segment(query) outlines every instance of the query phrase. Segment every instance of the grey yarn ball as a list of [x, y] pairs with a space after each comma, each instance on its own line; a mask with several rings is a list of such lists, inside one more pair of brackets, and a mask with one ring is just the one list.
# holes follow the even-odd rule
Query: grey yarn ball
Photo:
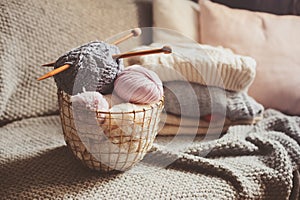
[[114, 84], [113, 84], [116, 77], [118, 73], [122, 71], [124, 67], [122, 60], [117, 60], [112, 58], [112, 55], [121, 53], [117, 46], [100, 41], [94, 41], [74, 49], [59, 58], [55, 63], [54, 68], [57, 68], [66, 64], [71, 64], [70, 68], [54, 76], [55, 81], [59, 89], [62, 90], [71, 95], [75, 95], [81, 92], [86, 91], [97, 91], [103, 94], [107, 94], [112, 92]]

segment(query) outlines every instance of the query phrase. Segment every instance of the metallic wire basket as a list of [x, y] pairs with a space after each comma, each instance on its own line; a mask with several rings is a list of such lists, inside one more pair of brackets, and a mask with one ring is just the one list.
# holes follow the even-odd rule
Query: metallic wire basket
[[158, 125], [163, 107], [163, 100], [150, 105], [146, 105], [141, 109], [128, 112], [111, 112], [91, 111], [87, 109], [77, 108], [73, 108], [69, 95], [62, 91], [58, 91], [58, 98], [60, 114], [65, 141], [75, 156], [77, 158], [86, 166], [91, 169], [105, 171], [110, 171], [114, 170], [123, 171], [128, 169], [141, 160], [151, 148], [158, 131]]

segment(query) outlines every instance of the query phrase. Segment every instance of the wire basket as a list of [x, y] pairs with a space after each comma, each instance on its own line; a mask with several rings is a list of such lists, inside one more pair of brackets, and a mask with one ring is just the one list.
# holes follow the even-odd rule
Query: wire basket
[[150, 105], [146, 105], [142, 109], [129, 112], [111, 112], [91, 111], [87, 109], [73, 108], [69, 95], [62, 91], [58, 91], [58, 98], [61, 121], [63, 130], [64, 138], [68, 146], [76, 157], [86, 166], [91, 169], [105, 171], [110, 171], [114, 170], [123, 171], [128, 169], [138, 162], [143, 159], [148, 150], [151, 148], [158, 131], [158, 124], [160, 120], [160, 115], [163, 108], [163, 100]]

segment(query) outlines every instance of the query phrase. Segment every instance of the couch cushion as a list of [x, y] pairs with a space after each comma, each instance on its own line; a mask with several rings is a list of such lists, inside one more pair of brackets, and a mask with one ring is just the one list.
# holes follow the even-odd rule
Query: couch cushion
[[153, 0], [153, 27], [165, 28], [163, 29], [155, 29], [153, 33], [153, 42], [176, 42], [185, 41], [189, 38], [194, 41], [199, 41], [199, 7], [196, 3], [189, 0]]
[[235, 9], [231, 9], [225, 6], [207, 1], [200, 1], [201, 11], [201, 42], [212, 45], [221, 45], [225, 47], [230, 48], [237, 53], [253, 57], [257, 62], [257, 75], [249, 91], [252, 96], [266, 107], [278, 109], [289, 114], [300, 114], [300, 80], [299, 76], [300, 72], [300, 61], [299, 57], [300, 47], [300, 17], [296, 16], [279, 16], [271, 14]]
[[250, 10], [255, 11], [265, 12], [283, 15], [290, 14], [296, 15], [300, 15], [300, 1], [298, 0], [286, 0], [282, 1], [278, 0], [250, 0], [252, 1], [246, 0], [211, 0], [214, 2], [223, 4], [233, 8], [237, 8]]
[[50, 3], [46, 0], [22, 0], [16, 1], [2, 0], [0, 4], [0, 125], [16, 119], [53, 113], [58, 111], [56, 93], [56, 87], [52, 78], [39, 82], [36, 79], [43, 74], [51, 70], [51, 68], [47, 68], [38, 67], [42, 64], [56, 60], [60, 55], [73, 48], [89, 41], [98, 39], [103, 40], [118, 33], [140, 25], [139, 17], [143, 16], [142, 12], [137, 5], [134, 0], [117, 1], [105, 0], [100, 1], [96, 0], [89, 0], [88, 3], [84, 0], [75, 0], [71, 2], [64, 0], [54, 0]]

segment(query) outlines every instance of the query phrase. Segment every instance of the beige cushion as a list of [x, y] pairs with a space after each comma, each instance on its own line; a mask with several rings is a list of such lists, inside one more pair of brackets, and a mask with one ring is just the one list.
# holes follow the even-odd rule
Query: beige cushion
[[[0, 9], [0, 108], [0, 125], [16, 119], [54, 113], [58, 111], [56, 90], [56, 86], [52, 78], [39, 82], [35, 79], [52, 69], [39, 67], [41, 64], [53, 61], [67, 51], [82, 44], [96, 39], [103, 40], [120, 32], [125, 31], [133, 27], [137, 27], [139, 23], [137, 7], [134, 0], [124, 1], [121, 5], [119, 1], [103, 0], [104, 1], [93, 0], [89, 0], [87, 4], [85, 0], [75, 0], [71, 2], [63, 0], [54, 0], [50, 3], [46, 0], [21, 0], [17, 1], [1, 0]], [[123, 19], [121, 20], [115, 20], [113, 24], [111, 19]]]
[[[204, 85], [215, 86], [227, 89], [233, 91], [237, 91], [246, 90], [252, 82], [255, 76], [255, 70], [256, 64], [255, 60], [250, 57], [242, 56], [233, 53], [231, 50], [220, 47], [215, 47], [208, 45], [204, 45], [193, 43], [179, 43], [175, 44], [168, 44], [172, 49], [173, 53], [169, 54], [155, 54], [129, 58], [128, 64], [139, 64], [157, 73], [160, 78], [163, 82], [174, 81], [187, 81], [197, 83]], [[166, 44], [153, 43], [149, 46], [141, 46], [135, 50], [146, 49], [152, 49], [160, 47]]]
[[200, 1], [201, 11], [201, 42], [212, 45], [221, 45], [225, 47], [230, 48], [235, 52], [244, 55], [250, 56], [256, 59], [257, 63], [257, 74], [253, 84], [250, 88], [249, 94], [266, 107], [274, 108], [289, 114], [300, 114], [300, 55], [300, 17], [294, 16], [279, 16], [271, 14], [228, 8], [228, 7], [208, 1]]
[[185, 36], [195, 41], [199, 41], [199, 5], [196, 3], [189, 0], [153, 0], [153, 26], [172, 30], [174, 31], [164, 30], [162, 29], [158, 30], [154, 30], [153, 35], [153, 42], [175, 42], [186, 41], [187, 38], [182, 37]]

